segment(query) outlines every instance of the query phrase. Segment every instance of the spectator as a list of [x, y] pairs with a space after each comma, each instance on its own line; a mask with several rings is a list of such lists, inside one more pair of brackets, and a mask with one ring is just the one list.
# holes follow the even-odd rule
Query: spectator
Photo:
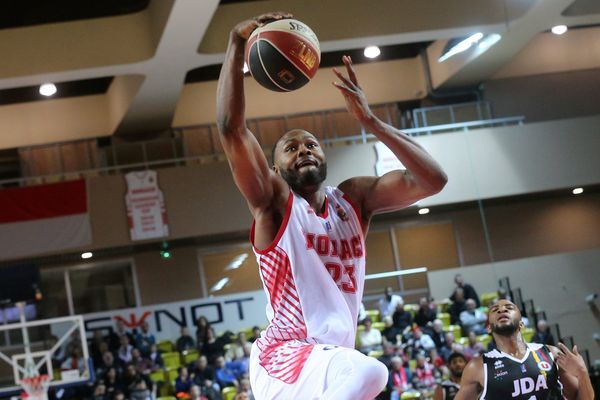
[[361, 325], [366, 317], [367, 316], [365, 307], [363, 302], [361, 302], [359, 309], [359, 313], [357, 321], [358, 325]]
[[413, 359], [417, 353], [422, 352], [429, 353], [430, 350], [435, 348], [435, 344], [429, 335], [423, 333], [420, 328], [416, 327], [413, 331], [413, 337], [408, 340], [407, 344]]
[[466, 310], [466, 306], [464, 294], [464, 290], [461, 288], [457, 288], [454, 293], [454, 297], [453, 302], [448, 308], [448, 312], [450, 315], [452, 324], [457, 324], [460, 320], [460, 313], [465, 310]]
[[150, 353], [150, 349], [151, 345], [156, 343], [155, 337], [150, 331], [148, 322], [143, 322], [140, 327], [141, 331], [135, 336], [135, 344], [136, 346], [144, 356], [148, 355]]
[[371, 351], [376, 350], [382, 350], [382, 337], [380, 331], [372, 328], [372, 322], [370, 317], [366, 317], [364, 321], [364, 330], [360, 333], [359, 337], [360, 341], [360, 346], [359, 350], [365, 354], [367, 354]]
[[115, 392], [123, 392], [125, 388], [122, 381], [121, 381], [116, 368], [114, 367], [109, 367], [103, 377], [104, 382], [106, 389], [106, 398], [111, 398]]
[[393, 327], [393, 322], [392, 317], [388, 316], [383, 319], [384, 324], [384, 328], [381, 333], [382, 333], [383, 343], [390, 343], [394, 345], [398, 343], [398, 336], [402, 334], [402, 331], [394, 326]]
[[201, 353], [207, 356], [209, 362], [215, 360], [218, 356], [223, 356], [224, 352], [224, 347], [222, 342], [215, 337], [214, 329], [209, 328], [207, 332], [208, 333], [203, 344], [201, 349]]
[[457, 289], [462, 289], [464, 292], [464, 296], [465, 300], [472, 299], [476, 302], [476, 308], [479, 308], [481, 306], [479, 297], [476, 292], [474, 288], [469, 284], [464, 282], [463, 278], [461, 274], [457, 274], [454, 280], [457, 286], [450, 298], [454, 302]]
[[89, 353], [91, 357], [94, 361], [95, 365], [98, 365], [101, 361], [103, 353], [108, 349], [108, 345], [105, 341], [101, 331], [99, 330], [93, 330], [93, 337], [90, 342], [89, 347]]
[[229, 348], [225, 354], [226, 361], [232, 361], [238, 359], [244, 358], [244, 347], [249, 343], [246, 336], [246, 332], [239, 332], [236, 341], [235, 341], [229, 345]]
[[412, 326], [412, 314], [405, 310], [403, 304], [398, 304], [396, 309], [392, 316], [393, 322], [393, 326], [400, 330], [402, 333], [408, 327]]
[[129, 393], [128, 400], [153, 400], [153, 396], [151, 391], [147, 383], [144, 379], [138, 378], [135, 382]]
[[434, 321], [436, 317], [436, 310], [431, 308], [428, 300], [426, 297], [422, 297], [419, 301], [419, 308], [415, 316], [414, 321], [418, 326], [422, 328], [428, 325], [429, 323]]
[[148, 357], [151, 363], [150, 369], [153, 371], [160, 369], [164, 367], [164, 363], [162, 359], [162, 357], [158, 349], [156, 344], [152, 344], [150, 348], [150, 353]]
[[462, 354], [463, 350], [462, 346], [455, 342], [454, 336], [452, 332], [447, 332], [445, 335], [445, 343], [439, 350], [439, 354], [447, 361], [450, 355], [455, 352]]
[[189, 392], [193, 382], [190, 376], [189, 376], [187, 367], [180, 367], [178, 370], [178, 375], [175, 381], [175, 390], [176, 394], [185, 393]]
[[428, 398], [433, 390], [436, 383], [435, 371], [433, 365], [427, 361], [426, 357], [422, 354], [418, 354], [416, 357], [417, 364], [416, 365], [413, 378], [413, 386], [421, 391], [424, 395], [424, 397]]
[[390, 400], [396, 400], [400, 399], [401, 395], [405, 392], [411, 388], [411, 378], [410, 371], [403, 366], [403, 360], [399, 357], [393, 357], [391, 360], [391, 369], [389, 373], [387, 388], [390, 393]]
[[77, 370], [81, 373], [83, 373], [87, 367], [85, 359], [84, 360], [81, 347], [75, 345], [72, 349], [68, 358], [64, 360], [61, 366], [61, 370]]
[[247, 395], [249, 400], [254, 400], [254, 396], [253, 396], [251, 388], [249, 379], [244, 378], [240, 380], [240, 384], [238, 390], [238, 394], [239, 394], [243, 393]]
[[115, 363], [115, 359], [113, 355], [109, 350], [103, 354], [101, 363], [96, 367], [96, 376], [100, 377], [104, 377], [106, 373], [110, 368], [114, 368], [119, 376], [122, 372], [121, 368]]
[[486, 315], [481, 311], [476, 308], [476, 302], [472, 299], [467, 299], [466, 302], [466, 310], [460, 313], [460, 320], [462, 328], [464, 333], [467, 334], [473, 331], [477, 335], [481, 335], [487, 333], [485, 326], [485, 323], [487, 319]]
[[196, 333], [196, 342], [199, 350], [203, 345], [208, 339], [209, 331], [211, 328], [206, 317], [200, 316], [196, 323], [197, 328]]
[[475, 357], [476, 357], [485, 352], [483, 345], [477, 341], [477, 337], [474, 331], [471, 331], [468, 335], [468, 345], [463, 348], [463, 353], [467, 360], [468, 361]]
[[109, 343], [109, 347], [112, 352], [117, 352], [121, 345], [121, 336], [125, 335], [129, 338], [129, 343], [134, 343], [134, 339], [132, 334], [126, 330], [125, 326], [123, 322], [119, 320], [117, 320], [114, 331], [109, 334], [107, 339]]
[[205, 355], [201, 355], [198, 360], [195, 361], [190, 369], [193, 382], [201, 387], [203, 395], [204, 395], [210, 399], [211, 397], [219, 394], [220, 388], [216, 381], [214, 369], [209, 365]]
[[107, 395], [106, 391], [106, 387], [102, 381], [95, 386], [92, 398], [92, 400], [105, 400]]
[[443, 329], [443, 323], [440, 319], [435, 319], [430, 330], [429, 329], [429, 334], [435, 344], [435, 345], [438, 350], [444, 346], [445, 342], [445, 333]]
[[143, 357], [139, 349], [133, 347], [132, 352], [132, 358], [131, 362], [135, 367], [137, 372], [143, 375], [148, 375], [152, 370], [152, 362], [147, 358]]
[[398, 357], [398, 354], [396, 352], [396, 346], [388, 342], [383, 344], [383, 355], [378, 358], [378, 360], [384, 364], [386, 366], [388, 370], [391, 369], [391, 361], [394, 357]]
[[398, 305], [403, 305], [404, 302], [401, 296], [393, 294], [393, 289], [390, 287], [386, 287], [383, 297], [379, 301], [379, 306], [381, 318], [388, 316], [393, 314], [397, 308]]
[[236, 394], [233, 400], [250, 400], [250, 398], [247, 393], [243, 392]]
[[132, 354], [133, 346], [130, 344], [128, 335], [122, 335], [120, 338], [120, 342], [121, 344], [118, 350], [117, 355], [119, 361], [125, 364], [130, 363], [132, 359]]
[[202, 395], [201, 387], [195, 384], [192, 384], [190, 388], [189, 395], [189, 400], [203, 400], [207, 399]]
[[253, 335], [251, 339], [250, 337], [250, 342], [253, 342], [259, 338], [260, 338], [261, 334], [261, 328], [257, 326], [253, 326], [252, 331]]
[[537, 324], [537, 329], [532, 339], [532, 342], [548, 345], [554, 346], [555, 342], [554, 338], [550, 331], [546, 320], [540, 319]]
[[238, 387], [238, 382], [235, 375], [235, 372], [228, 368], [225, 363], [225, 360], [223, 356], [218, 356], [215, 361], [215, 374], [217, 382], [220, 386], [222, 388], [230, 386]]
[[197, 348], [194, 340], [189, 334], [187, 327], [183, 326], [180, 331], [181, 335], [176, 342], [176, 347], [177, 351], [181, 353], [190, 349]]
[[144, 380], [146, 388], [152, 388], [152, 385], [148, 377], [139, 374], [133, 364], [127, 364], [127, 365], [123, 374], [123, 384], [125, 388], [125, 393], [128, 399], [129, 399], [132, 392], [138, 390], [144, 390], [139, 387], [139, 380]]
[[125, 394], [124, 391], [118, 390], [114, 392], [111, 399], [114, 400], [126, 400]]

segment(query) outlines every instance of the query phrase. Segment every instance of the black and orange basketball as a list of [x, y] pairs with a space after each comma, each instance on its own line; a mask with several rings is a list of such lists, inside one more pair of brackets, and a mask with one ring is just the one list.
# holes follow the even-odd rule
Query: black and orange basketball
[[256, 29], [249, 38], [246, 47], [246, 61], [251, 73], [255, 80], [267, 89], [284, 92], [296, 90], [308, 83], [315, 75], [320, 63], [320, 49], [317, 37], [311, 29], [304, 23], [293, 19], [283, 19], [266, 24]]

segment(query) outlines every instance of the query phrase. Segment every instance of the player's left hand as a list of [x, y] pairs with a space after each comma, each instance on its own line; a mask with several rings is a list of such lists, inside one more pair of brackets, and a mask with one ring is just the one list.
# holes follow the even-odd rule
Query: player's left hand
[[334, 86], [339, 89], [345, 100], [347, 109], [359, 122], [365, 121], [373, 116], [364, 93], [357, 80], [355, 72], [352, 66], [352, 62], [350, 56], [343, 56], [342, 60], [346, 68], [347, 77], [343, 75], [340, 71], [333, 67], [333, 72], [341, 82], [333, 82]]
[[556, 356], [556, 360], [559, 367], [564, 370], [576, 376], [582, 373], [587, 374], [587, 369], [584, 361], [582, 356], [578, 352], [576, 344], [573, 348], [573, 351], [569, 350], [563, 343], [559, 343], [558, 346], [559, 350]]

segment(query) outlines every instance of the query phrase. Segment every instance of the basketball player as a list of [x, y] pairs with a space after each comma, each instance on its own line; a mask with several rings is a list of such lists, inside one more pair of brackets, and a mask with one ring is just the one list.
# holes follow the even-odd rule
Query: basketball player
[[460, 384], [463, 371], [467, 363], [467, 361], [464, 355], [460, 353], [452, 353], [448, 358], [447, 365], [450, 372], [449, 379], [446, 380], [437, 385], [434, 393], [433, 400], [453, 400], [460, 388]]
[[[408, 171], [393, 171], [381, 177], [360, 177], [347, 180], [336, 187], [320, 187], [326, 176], [326, 159], [317, 139], [310, 133], [297, 128], [284, 134], [275, 145], [273, 165], [271, 169], [261, 147], [246, 125], [244, 115], [245, 103], [243, 81], [244, 46], [251, 32], [265, 22], [291, 16], [283, 13], [271, 13], [238, 24], [231, 32], [217, 91], [217, 118], [221, 140], [237, 185], [247, 202], [254, 219], [251, 236], [268, 302], [266, 313], [270, 324], [252, 346], [250, 361], [250, 377], [253, 393], [257, 400], [268, 399], [372, 399], [385, 387], [389, 373], [383, 364], [354, 350], [358, 311], [363, 293], [365, 270], [365, 237], [372, 214], [397, 210], [440, 191], [448, 180], [439, 165], [412, 139], [373, 116], [348, 57], [343, 57], [347, 76], [335, 70], [339, 82], [333, 84], [344, 98], [349, 112], [370, 132], [389, 147], [406, 167]], [[281, 101], [293, 101], [294, 94], [282, 95]]]
[[583, 358], [578, 354], [576, 345], [571, 352], [564, 344], [559, 344], [559, 348], [533, 343], [525, 343], [520, 332], [524, 326], [521, 320], [521, 313], [514, 303], [508, 300], [499, 300], [489, 308], [489, 331], [495, 341], [497, 348], [470, 361], [463, 373], [460, 390], [455, 400], [469, 400], [478, 398], [488, 400], [525, 399], [530, 400], [571, 399], [588, 400], [594, 398], [593, 388]]

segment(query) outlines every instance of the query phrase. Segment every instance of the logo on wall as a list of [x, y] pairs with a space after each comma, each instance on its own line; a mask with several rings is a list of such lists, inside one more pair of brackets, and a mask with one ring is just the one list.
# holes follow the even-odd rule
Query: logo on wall
[[158, 186], [157, 175], [156, 171], [147, 170], [143, 171], [131, 172], [125, 175], [127, 186], [127, 192], [125, 197], [131, 240], [140, 240], [164, 237], [169, 235], [168, 225], [163, 193]]

